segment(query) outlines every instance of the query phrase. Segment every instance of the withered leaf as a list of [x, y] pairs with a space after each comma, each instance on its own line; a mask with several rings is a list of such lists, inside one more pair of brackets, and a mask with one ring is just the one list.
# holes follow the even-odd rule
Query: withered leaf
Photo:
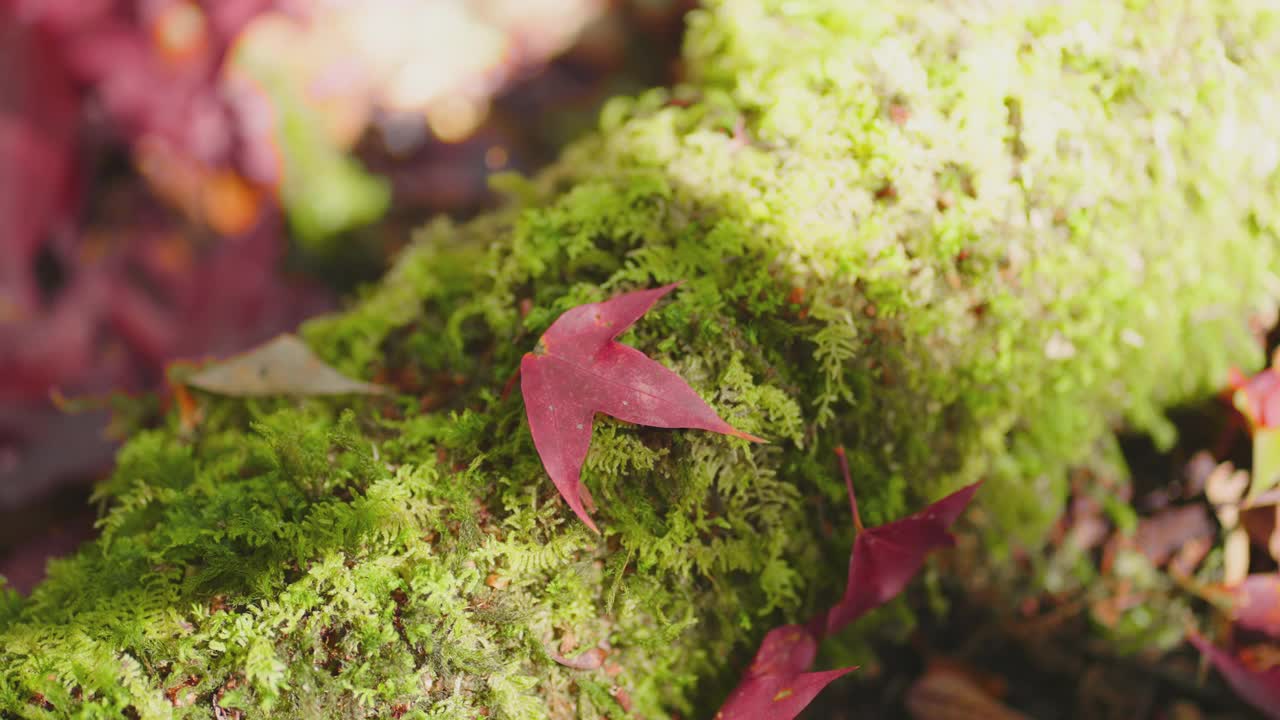
[[1030, 720], [1026, 716], [1006, 706], [990, 694], [972, 678], [954, 668], [931, 664], [924, 673], [906, 692], [905, 703], [908, 712], [914, 720]]
[[311, 396], [355, 394], [384, 394], [388, 389], [382, 386], [350, 378], [325, 363], [298, 337], [286, 333], [246, 352], [206, 367], [186, 378], [184, 384], [212, 393], [236, 397], [268, 396], [277, 395]]

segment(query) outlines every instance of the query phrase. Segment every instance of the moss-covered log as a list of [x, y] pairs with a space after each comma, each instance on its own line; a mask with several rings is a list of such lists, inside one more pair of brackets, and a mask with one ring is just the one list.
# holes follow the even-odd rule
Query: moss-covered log
[[[1261, 361], [1248, 321], [1274, 309], [1280, 241], [1280, 139], [1280, 19], [1273, 3], [1238, 0], [857, 3], [844, 0], [717, 0], [691, 17], [686, 56], [689, 85], [611, 103], [599, 129], [535, 180], [506, 179], [509, 207], [467, 224], [431, 223], [384, 281], [345, 314], [312, 322], [304, 334], [320, 354], [347, 373], [396, 383], [397, 399], [239, 401], [205, 395], [202, 423], [137, 433], [100, 492], [107, 504], [102, 538], [52, 566], [50, 578], [27, 599], [9, 595], [0, 608], [0, 714], [25, 717], [622, 717], [707, 716], [771, 623], [804, 617], [840, 591], [850, 535], [830, 446], [848, 446], [868, 523], [879, 523], [962, 482], [987, 477], [978, 508], [991, 545], [1034, 540], [1057, 509], [1065, 468], [1101, 446], [1121, 421], [1169, 439], [1161, 408], [1211, 391], [1231, 365]], [[592, 535], [560, 502], [534, 453], [518, 392], [502, 393], [521, 358], [560, 311], [619, 291], [688, 280], [623, 339], [680, 372], [735, 427], [772, 439], [761, 447], [715, 434], [630, 427], [600, 418], [585, 476], [604, 535]], [[574, 670], [551, 660], [599, 645], [609, 650], [600, 669]]]

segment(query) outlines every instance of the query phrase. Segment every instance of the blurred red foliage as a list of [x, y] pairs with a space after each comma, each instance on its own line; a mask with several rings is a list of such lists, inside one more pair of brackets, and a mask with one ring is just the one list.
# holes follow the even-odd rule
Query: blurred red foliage
[[[259, 206], [253, 181], [236, 181], [253, 168], [266, 188], [271, 170], [245, 160], [270, 154], [252, 146], [271, 142], [245, 130], [244, 103], [224, 92], [217, 80], [225, 53], [241, 26], [273, 3], [262, 0], [220, 0], [199, 5], [181, 0], [0, 0], [0, 297], [0, 446], [0, 509], [15, 506], [66, 477], [90, 475], [110, 458], [100, 419], [78, 423], [58, 418], [48, 396], [55, 389], [68, 394], [153, 388], [170, 359], [236, 351], [327, 307], [327, 293], [277, 277], [286, 244], [277, 214]], [[145, 159], [162, 154], [170, 166], [196, 168], [214, 181], [202, 183], [206, 225], [184, 221], [147, 193], [136, 175], [111, 171], [113, 145], [128, 147], [146, 175]], [[76, 432], [54, 432], [71, 422]]]

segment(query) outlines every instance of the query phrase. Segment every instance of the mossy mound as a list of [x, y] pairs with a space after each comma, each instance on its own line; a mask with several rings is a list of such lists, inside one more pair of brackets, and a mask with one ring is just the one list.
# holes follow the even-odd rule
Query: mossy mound
[[[506, 178], [510, 206], [466, 225], [432, 223], [384, 281], [347, 313], [308, 324], [305, 336], [337, 368], [397, 384], [398, 399], [236, 401], [206, 396], [202, 424], [137, 433], [99, 493], [107, 504], [102, 539], [52, 566], [50, 578], [26, 600], [10, 595], [0, 609], [0, 713], [24, 717], [605, 717], [709, 715], [767, 627], [829, 603], [841, 587], [851, 533], [830, 446], [848, 446], [867, 522], [877, 524], [966, 481], [987, 477], [979, 508], [991, 545], [1034, 541], [1057, 510], [1064, 472], [1124, 421], [1169, 439], [1160, 408], [1212, 391], [1232, 363], [1250, 367], [1262, 360], [1247, 320], [1274, 310], [1280, 263], [1280, 139], [1268, 127], [1280, 105], [1280, 14], [1262, 2], [894, 3], [892, 9], [836, 0], [721, 0], [692, 15], [686, 55], [690, 84], [609, 105], [600, 128], [534, 181]], [[586, 472], [604, 537], [589, 533], [561, 504], [532, 447], [518, 392], [503, 393], [522, 356], [558, 314], [577, 304], [673, 280], [688, 281], [623, 339], [681, 373], [735, 427], [773, 440], [763, 447], [708, 433], [635, 428], [599, 418]], [[610, 650], [600, 669], [570, 670], [550, 657], [600, 645]]]

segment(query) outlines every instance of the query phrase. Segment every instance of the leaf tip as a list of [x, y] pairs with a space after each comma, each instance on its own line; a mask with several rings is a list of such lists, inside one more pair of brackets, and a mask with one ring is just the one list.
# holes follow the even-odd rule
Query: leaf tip
[[577, 508], [573, 508], [576, 515], [590, 530], [598, 535], [602, 534], [598, 527], [585, 510], [580, 510]]

